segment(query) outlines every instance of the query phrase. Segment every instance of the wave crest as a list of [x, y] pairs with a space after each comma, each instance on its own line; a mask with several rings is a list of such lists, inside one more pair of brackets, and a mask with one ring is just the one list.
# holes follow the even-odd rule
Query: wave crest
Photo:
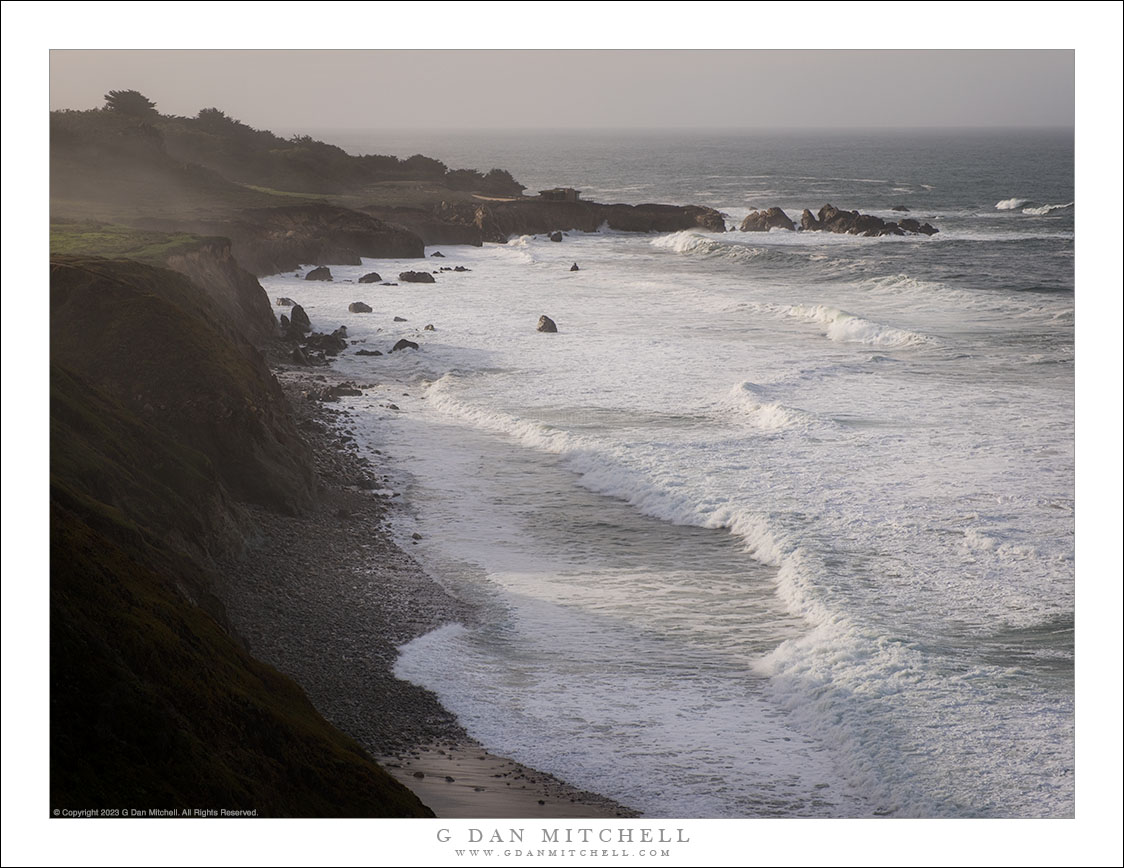
[[869, 346], [889, 348], [932, 343], [932, 338], [918, 333], [876, 323], [845, 311], [822, 304], [814, 305], [794, 305], [788, 309], [788, 314], [826, 327], [826, 336], [833, 341], [848, 343], [859, 343]]

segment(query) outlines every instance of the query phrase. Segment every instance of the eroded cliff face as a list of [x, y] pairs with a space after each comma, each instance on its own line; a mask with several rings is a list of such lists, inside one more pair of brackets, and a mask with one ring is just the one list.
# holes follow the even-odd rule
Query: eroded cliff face
[[223, 238], [213, 238], [201, 243], [198, 249], [168, 256], [165, 263], [168, 268], [186, 276], [197, 286], [202, 289], [243, 335], [256, 345], [260, 345], [275, 334], [277, 322], [267, 296], [255, 277], [238, 264], [233, 255], [230, 241]]
[[[234, 326], [214, 286], [206, 292], [182, 274], [132, 261], [72, 256], [51, 259], [51, 548], [50, 559], [51, 803], [59, 807], [153, 808], [218, 807], [256, 811], [263, 816], [431, 816], [414, 795], [391, 779], [355, 742], [325, 722], [293, 681], [252, 657], [231, 630], [216, 590], [221, 587], [210, 558], [237, 550], [254, 527], [243, 504], [297, 513], [310, 504], [316, 484], [311, 452], [297, 432], [284, 396], [258, 352]], [[246, 282], [206, 245], [180, 262], [186, 270]]]
[[414, 231], [428, 244], [505, 242], [513, 235], [538, 234], [568, 230], [594, 232], [604, 225], [619, 231], [642, 232], [670, 232], [696, 228], [716, 232], [725, 232], [725, 222], [717, 210], [700, 206], [602, 204], [594, 202], [552, 202], [533, 199], [504, 201], [443, 203], [431, 211], [416, 209], [381, 209], [372, 206], [366, 210], [385, 219], [394, 219]]
[[230, 238], [233, 256], [240, 266], [257, 276], [292, 270], [303, 264], [360, 264], [361, 257], [380, 258], [419, 258], [424, 256], [424, 242], [416, 233], [402, 226], [392, 224], [374, 216], [338, 206], [317, 203], [282, 207], [245, 210], [231, 219], [179, 221], [164, 224], [182, 230]]

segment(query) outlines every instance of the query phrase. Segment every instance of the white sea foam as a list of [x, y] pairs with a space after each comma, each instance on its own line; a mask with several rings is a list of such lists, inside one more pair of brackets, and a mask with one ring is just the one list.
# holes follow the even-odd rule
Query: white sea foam
[[1021, 198], [1011, 198], [997, 202], [995, 206], [996, 210], [1006, 211], [1007, 210], [1017, 210], [1026, 204], [1029, 200]]
[[793, 305], [788, 310], [788, 314], [826, 327], [825, 335], [834, 342], [859, 343], [864, 345], [885, 348], [900, 347], [933, 343], [933, 338], [912, 331], [879, 324], [842, 310], [823, 304], [810, 305]]
[[1074, 203], [1073, 201], [1063, 204], [1047, 204], [1040, 206], [1023, 208], [1022, 213], [1028, 215], [1043, 216], [1058, 210], [1062, 210], [1073, 207]]
[[738, 413], [753, 426], [766, 431], [780, 431], [788, 429], [807, 430], [813, 428], [829, 427], [829, 423], [818, 418], [813, 414], [772, 401], [764, 399], [767, 389], [746, 380], [733, 387], [719, 404]]
[[[402, 673], [432, 688], [488, 744], [639, 807], [716, 816], [765, 814], [1026, 815], [1072, 812], [1072, 717], [1064, 690], [1047, 682], [1066, 665], [1064, 642], [1040, 651], [1034, 631], [1072, 612], [1072, 369], [1028, 370], [1025, 359], [1072, 356], [1072, 297], [985, 291], [927, 263], [975, 256], [973, 245], [942, 249], [942, 242], [997, 236], [951, 205], [959, 225], [880, 255], [882, 240], [804, 233], [723, 236], [693, 231], [661, 236], [572, 233], [563, 246], [531, 238], [452, 252], [473, 269], [434, 288], [380, 287], [376, 315], [349, 319], [338, 285], [315, 286], [286, 277], [269, 291], [294, 297], [322, 321], [347, 322], [355, 338], [393, 343], [392, 312], [437, 323], [420, 351], [371, 361], [342, 354], [336, 364], [350, 376], [378, 376], [386, 386], [351, 428], [399, 460], [423, 538], [414, 551], [438, 565], [469, 563], [457, 591], [484, 601], [479, 624], [438, 630], [403, 650]], [[541, 336], [532, 327], [543, 311], [559, 320], [561, 334]], [[776, 792], [772, 803], [747, 804], [745, 792]], [[1029, 746], [1022, 752], [995, 752], [995, 739]], [[830, 781], [831, 805], [807, 799]], [[383, 264], [340, 268], [337, 281]], [[1026, 632], [1032, 638], [992, 638], [999, 628]], [[1033, 231], [1048, 244], [1066, 236]], [[624, 533], [621, 513], [640, 523]], [[1012, 243], [1032, 237], [1004, 229]]]

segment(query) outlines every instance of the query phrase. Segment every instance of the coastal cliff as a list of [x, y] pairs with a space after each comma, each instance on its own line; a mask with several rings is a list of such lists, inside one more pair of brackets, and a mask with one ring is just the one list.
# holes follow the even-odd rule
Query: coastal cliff
[[[286, 401], [260, 354], [227, 320], [222, 308], [190, 280], [178, 273], [133, 261], [70, 256], [51, 259], [51, 801], [54, 806], [219, 807], [257, 811], [259, 816], [429, 816], [411, 792], [394, 782], [359, 745], [324, 721], [294, 682], [251, 656], [226, 617], [215, 560], [240, 551], [255, 531], [252, 509], [297, 515], [316, 497], [316, 475], [308, 447], [297, 432]], [[203, 253], [180, 264], [207, 271]]]
[[360, 264], [361, 257], [382, 258], [419, 258], [424, 256], [424, 242], [418, 235], [408, 229], [350, 209], [323, 203], [305, 204], [245, 210], [227, 218], [195, 221], [170, 220], [165, 223], [169, 229], [229, 237], [233, 256], [242, 268], [259, 276], [292, 270], [304, 264]]

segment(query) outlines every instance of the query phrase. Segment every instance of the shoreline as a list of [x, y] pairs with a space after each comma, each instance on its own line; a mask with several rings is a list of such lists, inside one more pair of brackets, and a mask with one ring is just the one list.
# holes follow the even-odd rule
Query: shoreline
[[434, 694], [392, 675], [398, 646], [454, 620], [470, 624], [476, 615], [468, 604], [451, 596], [394, 540], [385, 520], [396, 499], [371, 456], [362, 455], [347, 429], [348, 409], [320, 399], [331, 387], [350, 382], [329, 367], [295, 368], [270, 358], [270, 368], [287, 395], [296, 423], [312, 449], [320, 484], [316, 506], [305, 516], [288, 516], [250, 507], [257, 533], [241, 555], [222, 559], [216, 566], [223, 579], [219, 591], [234, 629], [253, 655], [295, 679], [324, 718], [360, 743], [386, 770], [415, 793], [440, 818], [528, 817], [609, 818], [638, 816], [638, 812], [490, 751], [470, 737]]

